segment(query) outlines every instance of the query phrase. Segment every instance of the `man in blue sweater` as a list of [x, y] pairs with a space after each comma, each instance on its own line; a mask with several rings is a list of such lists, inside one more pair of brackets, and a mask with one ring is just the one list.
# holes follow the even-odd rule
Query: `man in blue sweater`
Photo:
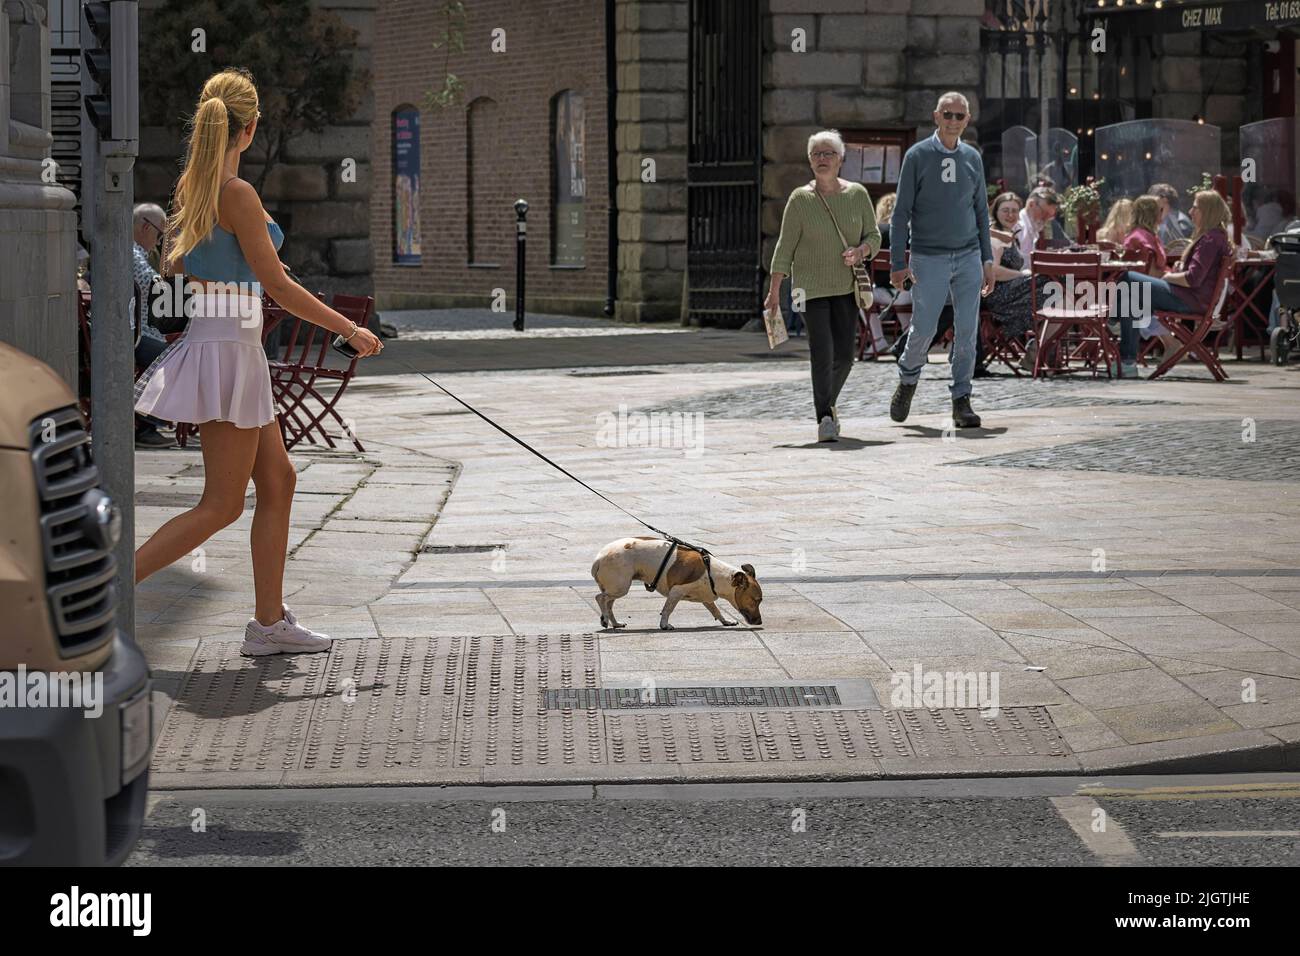
[[981, 421], [969, 404], [976, 352], [980, 298], [993, 290], [994, 280], [987, 197], [982, 160], [978, 152], [960, 138], [970, 119], [969, 102], [960, 92], [943, 93], [934, 112], [935, 135], [912, 146], [905, 154], [899, 175], [897, 200], [891, 223], [891, 285], [900, 291], [909, 278], [912, 282], [912, 321], [899, 367], [900, 382], [891, 400], [890, 416], [895, 422], [905, 421], [937, 327], [939, 315], [950, 296], [954, 309], [951, 392], [954, 424], [959, 428], [980, 427]]

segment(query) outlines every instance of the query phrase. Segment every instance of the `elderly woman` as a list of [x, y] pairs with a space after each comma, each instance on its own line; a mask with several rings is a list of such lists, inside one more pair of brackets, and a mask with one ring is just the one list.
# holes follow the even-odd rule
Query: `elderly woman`
[[781, 232], [772, 258], [770, 288], [764, 308], [778, 307], [781, 281], [790, 274], [795, 309], [802, 309], [808, 335], [815, 416], [818, 423], [818, 441], [835, 441], [840, 433], [835, 403], [852, 367], [859, 310], [855, 301], [853, 267], [869, 261], [879, 249], [881, 241], [868, 191], [864, 186], [838, 178], [846, 148], [838, 131], [826, 130], [813, 134], [808, 141], [808, 158], [815, 180], [792, 191], [784, 211]]

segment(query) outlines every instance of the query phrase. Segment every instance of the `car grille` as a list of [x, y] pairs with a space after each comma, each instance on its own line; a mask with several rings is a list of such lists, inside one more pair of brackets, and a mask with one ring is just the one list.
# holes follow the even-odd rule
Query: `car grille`
[[64, 657], [86, 653], [112, 639], [118, 596], [115, 582], [116, 564], [112, 554], [83, 532], [83, 521], [91, 509], [82, 501], [85, 492], [98, 485], [99, 475], [91, 459], [90, 439], [78, 409], [69, 406], [34, 420], [29, 427], [30, 448], [40, 506], [40, 521], [44, 555], [46, 593], [53, 625]]

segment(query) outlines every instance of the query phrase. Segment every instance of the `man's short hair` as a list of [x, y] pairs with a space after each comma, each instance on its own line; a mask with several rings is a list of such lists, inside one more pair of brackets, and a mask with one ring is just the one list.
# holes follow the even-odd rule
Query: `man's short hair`
[[970, 115], [970, 106], [969, 101], [966, 96], [957, 91], [949, 91], [940, 95], [936, 104], [935, 111], [937, 112], [941, 111], [942, 104], [946, 101], [953, 99], [960, 100], [967, 114]]
[[1179, 194], [1176, 188], [1170, 184], [1166, 183], [1158, 183], [1153, 185], [1148, 189], [1147, 194], [1167, 201], [1171, 207], [1176, 208], [1180, 199]]
[[1040, 186], [1032, 190], [1029, 194], [1026, 201], [1037, 200], [1048, 205], [1054, 206], [1059, 206], [1059, 198], [1054, 189]]
[[133, 207], [133, 225], [137, 226], [143, 221], [147, 219], [155, 224], [166, 221], [166, 214], [162, 207], [155, 203], [139, 203]]

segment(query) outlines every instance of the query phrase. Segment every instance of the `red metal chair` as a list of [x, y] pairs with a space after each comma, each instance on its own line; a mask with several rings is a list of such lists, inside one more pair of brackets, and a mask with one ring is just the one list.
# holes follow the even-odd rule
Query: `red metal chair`
[[[874, 348], [874, 338], [870, 330], [869, 320], [871, 316], [884, 313], [885, 307], [874, 304], [865, 312], [859, 311], [857, 355], [859, 361], [863, 360], [870, 349], [872, 359], [882, 354]], [[888, 318], [882, 320], [882, 330], [895, 336], [901, 335], [905, 327], [901, 317], [908, 317], [909, 323], [912, 310], [910, 302], [902, 304], [896, 304], [890, 309]], [[884, 281], [887, 285], [890, 272], [890, 252], [886, 249], [878, 252], [868, 265], [868, 272], [875, 282]]]
[[1232, 256], [1224, 255], [1209, 306], [1202, 314], [1155, 311], [1154, 316], [1180, 343], [1179, 348], [1166, 357], [1149, 378], [1154, 379], [1164, 374], [1189, 353], [1202, 362], [1218, 382], [1229, 378], [1217, 354], [1217, 346], [1206, 341], [1211, 333], [1217, 333], [1229, 324], [1222, 317], [1223, 307], [1228, 295], [1230, 277], [1235, 264]]
[[[331, 448], [336, 448], [335, 438], [350, 440], [358, 451], [365, 452], [364, 447], [335, 408], [355, 373], [357, 358], [353, 358], [342, 368], [330, 365], [332, 332], [288, 314], [277, 305], [264, 308], [264, 325], [273, 328], [281, 321], [292, 321], [288, 340], [282, 351], [269, 361], [272, 384], [285, 447], [290, 450], [302, 441], [319, 444], [318, 438]], [[330, 306], [362, 327], [367, 326], [373, 311], [373, 297], [335, 295]], [[332, 435], [326, 427], [327, 418], [340, 425], [341, 435]]]
[[1073, 292], [1073, 296], [1062, 294], [1062, 304], [1040, 305], [1037, 280], [1031, 285], [1031, 300], [1038, 341], [1033, 375], [1036, 379], [1045, 373], [1060, 374], [1072, 371], [1070, 363], [1076, 360], [1095, 375], [1103, 367], [1109, 378], [1111, 362], [1118, 362], [1118, 348], [1107, 328], [1108, 308], [1102, 288], [1101, 252], [1085, 251], [1080, 252], [1035, 250], [1031, 256], [1031, 270], [1036, 279], [1040, 274], [1065, 286], [1061, 293]]
[[982, 308], [979, 319], [979, 332], [985, 357], [985, 367], [995, 361], [1003, 362], [1017, 378], [1022, 374], [1020, 363], [1027, 350], [1027, 340], [1020, 337], [1010, 337], [1005, 334], [1001, 325], [994, 320], [992, 313]]

